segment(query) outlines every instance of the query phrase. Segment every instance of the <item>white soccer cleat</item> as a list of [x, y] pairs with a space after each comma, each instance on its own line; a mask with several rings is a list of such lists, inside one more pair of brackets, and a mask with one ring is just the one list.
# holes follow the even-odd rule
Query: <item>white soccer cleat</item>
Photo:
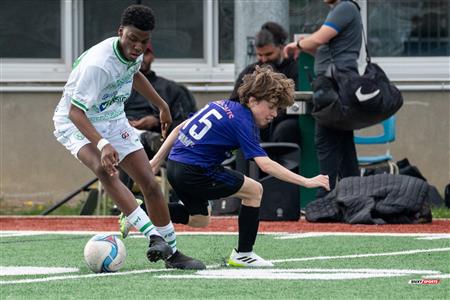
[[[119, 216], [119, 221], [118, 219], [119, 226], [119, 230], [121, 234], [121, 237], [124, 239], [128, 236], [130, 229], [133, 227], [131, 223], [129, 223], [126, 216], [122, 213]], [[140, 205], [144, 202], [140, 199], [136, 198], [136, 201], [140, 207]]]
[[253, 252], [239, 252], [238, 253], [236, 249], [233, 249], [233, 250], [228, 261], [228, 265], [234, 267], [273, 267], [274, 265], [270, 262], [265, 260]]

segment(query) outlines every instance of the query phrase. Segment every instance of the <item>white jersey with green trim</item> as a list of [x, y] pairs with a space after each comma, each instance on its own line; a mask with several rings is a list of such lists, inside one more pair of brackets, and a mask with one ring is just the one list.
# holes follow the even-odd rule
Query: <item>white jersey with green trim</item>
[[139, 70], [142, 60], [142, 55], [138, 57], [135, 61], [128, 61], [120, 52], [118, 46], [118, 37], [112, 37], [103, 41], [84, 52], [73, 64], [73, 69], [64, 88], [63, 95], [55, 110], [53, 121], [58, 124], [71, 123], [68, 117], [69, 110], [71, 104], [83, 110], [90, 121], [94, 122], [107, 121], [125, 118], [124, 107], [125, 100], [127, 100], [131, 93], [133, 77]]

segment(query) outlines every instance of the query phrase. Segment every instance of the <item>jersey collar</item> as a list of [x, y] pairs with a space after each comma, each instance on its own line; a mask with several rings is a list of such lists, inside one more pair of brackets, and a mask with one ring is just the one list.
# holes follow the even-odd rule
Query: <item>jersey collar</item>
[[134, 64], [136, 62], [134, 61], [130, 61], [122, 55], [119, 49], [119, 38], [115, 38], [117, 39], [113, 42], [113, 49], [116, 56], [119, 60], [121, 62], [129, 66]]

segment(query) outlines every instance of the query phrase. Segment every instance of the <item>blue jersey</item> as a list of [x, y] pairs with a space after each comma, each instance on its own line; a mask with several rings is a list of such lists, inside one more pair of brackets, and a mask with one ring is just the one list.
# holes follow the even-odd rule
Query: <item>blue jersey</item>
[[220, 164], [227, 158], [231, 157], [231, 151], [240, 147], [244, 155], [245, 159], [249, 159], [260, 156], [267, 156], [266, 152], [261, 148], [259, 141], [259, 130], [254, 121], [251, 111], [246, 107], [237, 102], [226, 100], [219, 100], [221, 101], [212, 102], [207, 105], [190, 118], [182, 128], [176, 141], [169, 155], [169, 159], [187, 164], [191, 164], [203, 167], [208, 167]]

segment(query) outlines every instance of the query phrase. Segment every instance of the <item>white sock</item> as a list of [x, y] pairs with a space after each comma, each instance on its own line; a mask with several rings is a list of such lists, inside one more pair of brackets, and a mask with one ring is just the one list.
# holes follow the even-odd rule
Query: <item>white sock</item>
[[177, 251], [176, 242], [176, 234], [172, 222], [169, 222], [166, 226], [160, 227], [156, 227], [157, 230], [160, 234], [162, 236], [172, 249], [173, 254], [174, 253]]
[[127, 216], [127, 221], [143, 234], [149, 239], [151, 235], [154, 235], [161, 236], [154, 225], [153, 225], [148, 216], [141, 207], [138, 206], [131, 214]]

